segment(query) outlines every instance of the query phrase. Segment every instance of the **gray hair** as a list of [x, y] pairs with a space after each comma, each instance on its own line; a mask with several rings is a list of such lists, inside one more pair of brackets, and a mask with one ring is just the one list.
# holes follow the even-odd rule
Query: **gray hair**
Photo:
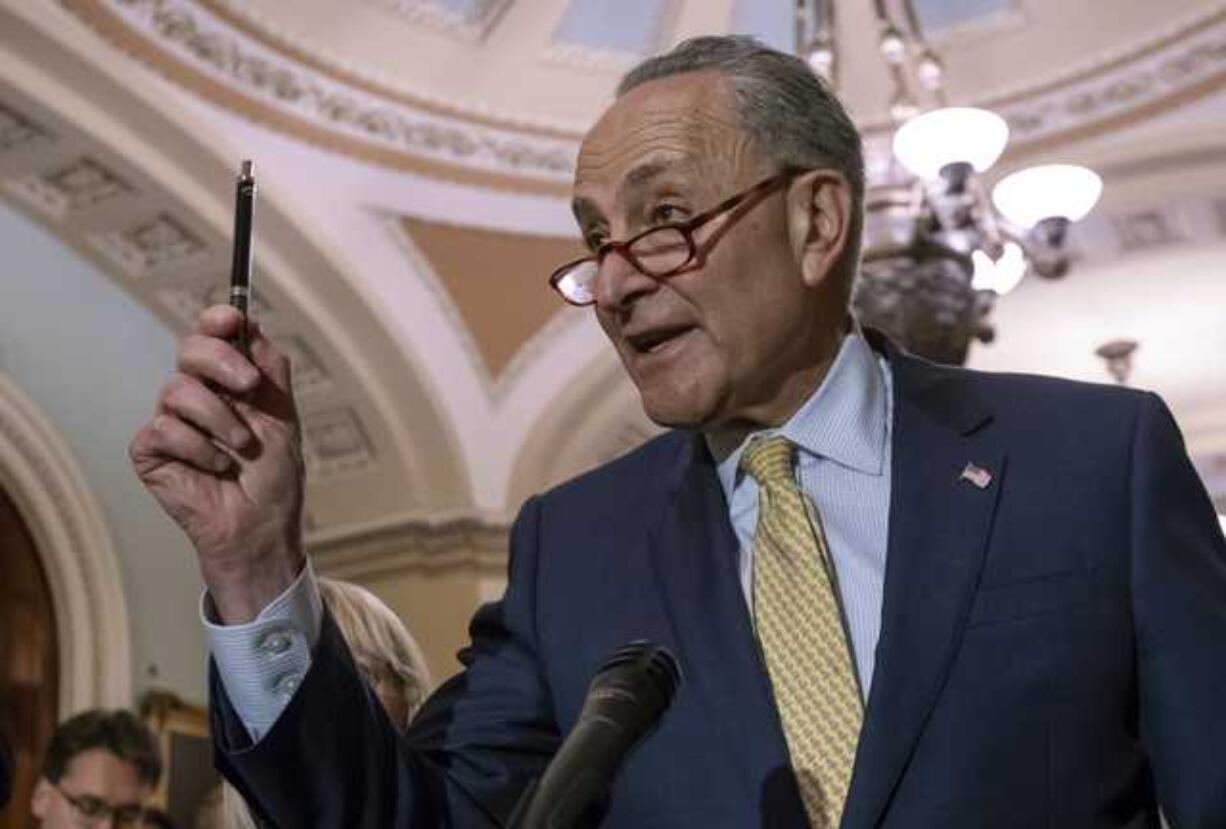
[[769, 158], [785, 168], [833, 168], [843, 175], [851, 188], [853, 217], [849, 238], [849, 258], [853, 266], [858, 259], [864, 195], [864, 166], [860, 134], [837, 97], [801, 58], [775, 50], [747, 35], [698, 36], [684, 41], [669, 52], [643, 61], [624, 76], [615, 91], [618, 97], [649, 81], [695, 71], [715, 70], [729, 78], [735, 97], [736, 114], [741, 126]]

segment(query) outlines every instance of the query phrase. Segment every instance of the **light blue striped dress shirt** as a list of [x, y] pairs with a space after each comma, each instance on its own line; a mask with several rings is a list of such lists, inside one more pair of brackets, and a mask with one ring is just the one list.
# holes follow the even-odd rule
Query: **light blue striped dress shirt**
[[[868, 698], [879, 631], [885, 566], [890, 488], [891, 379], [886, 362], [876, 356], [858, 331], [846, 337], [821, 387], [783, 427], [765, 434], [781, 433], [798, 446], [798, 481], [820, 512], [835, 570], [863, 694]], [[202, 618], [213, 657], [233, 708], [256, 741], [269, 731], [296, 691], [309, 666], [322, 621], [322, 605], [312, 568], [308, 564], [293, 584], [247, 625], [226, 626], [216, 623], [207, 595], [202, 603]], [[752, 541], [757, 519], [757, 485], [737, 470], [743, 443], [719, 459], [718, 471], [740, 546], [740, 572], [745, 599], [752, 606]]]
[[821, 386], [781, 428], [752, 434], [730, 452], [722, 452], [711, 442], [707, 443], [718, 463], [718, 472], [740, 547], [739, 572], [746, 601], [752, 611], [753, 542], [758, 516], [758, 485], [738, 468], [740, 457], [749, 440], [759, 436], [782, 435], [797, 446], [796, 469], [798, 482], [820, 515], [830, 553], [833, 558], [844, 618], [863, 696], [866, 700], [871, 683], [880, 628], [888, 535], [891, 471], [892, 381], [887, 362], [875, 354], [858, 330], [846, 336]]

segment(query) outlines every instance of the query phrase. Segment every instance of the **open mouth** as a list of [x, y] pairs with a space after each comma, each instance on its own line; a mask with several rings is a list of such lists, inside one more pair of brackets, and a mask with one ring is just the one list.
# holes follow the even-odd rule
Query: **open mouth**
[[675, 326], [655, 329], [629, 336], [625, 339], [638, 354], [652, 354], [660, 352], [672, 343], [693, 329], [692, 326]]

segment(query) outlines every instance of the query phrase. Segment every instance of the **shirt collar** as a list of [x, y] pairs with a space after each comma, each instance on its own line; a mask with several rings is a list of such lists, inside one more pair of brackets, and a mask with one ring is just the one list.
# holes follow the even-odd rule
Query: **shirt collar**
[[836, 463], [867, 474], [880, 475], [884, 469], [887, 428], [887, 396], [883, 374], [885, 370], [857, 326], [844, 339], [834, 361], [819, 387], [782, 427], [750, 434], [730, 452], [720, 453], [709, 437], [706, 443], [718, 465], [717, 470], [726, 497], [730, 500], [738, 479], [739, 459], [748, 442], [756, 437], [780, 434], [795, 444], [801, 452], [828, 459]]

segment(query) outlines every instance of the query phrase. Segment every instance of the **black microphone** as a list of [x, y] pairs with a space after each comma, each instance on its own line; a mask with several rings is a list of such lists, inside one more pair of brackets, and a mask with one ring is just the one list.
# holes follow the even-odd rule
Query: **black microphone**
[[675, 658], [663, 647], [639, 640], [619, 649], [599, 668], [591, 683], [577, 722], [537, 783], [525, 793], [507, 825], [521, 829], [572, 829], [579, 826], [595, 825], [596, 816], [591, 813], [602, 805], [617, 772], [632, 747], [655, 725], [671, 703], [682, 678]]

